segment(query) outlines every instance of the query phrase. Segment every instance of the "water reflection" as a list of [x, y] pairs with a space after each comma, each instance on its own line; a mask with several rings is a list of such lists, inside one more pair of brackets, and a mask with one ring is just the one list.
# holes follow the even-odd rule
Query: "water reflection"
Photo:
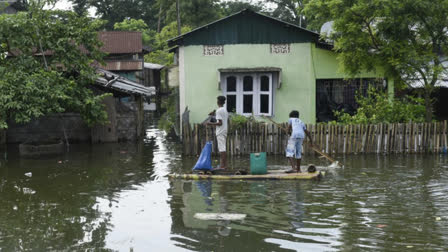
[[[445, 156], [375, 156], [353, 156], [343, 161], [348, 166], [343, 170], [329, 171], [329, 175], [321, 182], [297, 181], [171, 181], [172, 232], [184, 238], [174, 238], [181, 247], [196, 251], [222, 249], [240, 249], [284, 251], [294, 250], [303, 251], [339, 251], [372, 250], [402, 251], [406, 249], [416, 251], [440, 250], [447, 247], [447, 214], [448, 208], [447, 161]], [[198, 220], [193, 217], [195, 213], [208, 213], [242, 213], [247, 215], [246, 220], [227, 222]]]
[[[448, 247], [448, 161], [446, 156], [419, 155], [407, 156], [381, 156], [371, 155], [339, 157], [346, 166], [345, 170], [327, 170], [328, 174], [321, 182], [309, 181], [201, 181], [167, 180], [166, 175], [170, 172], [189, 172], [197, 158], [182, 158], [179, 146], [154, 126], [149, 125], [144, 143], [136, 144], [72, 145], [70, 153], [51, 158], [22, 159], [14, 155], [14, 146], [8, 146], [8, 156], [1, 152], [0, 173], [0, 251], [94, 250], [129, 251], [256, 251], [404, 251], [430, 251], [443, 250]], [[248, 215], [243, 221], [217, 221], [194, 219], [195, 213], [239, 213]], [[270, 167], [281, 168], [288, 164], [284, 157], [268, 157]], [[232, 167], [248, 167], [248, 157], [231, 159]], [[325, 160], [306, 156], [306, 163], [324, 164]]]

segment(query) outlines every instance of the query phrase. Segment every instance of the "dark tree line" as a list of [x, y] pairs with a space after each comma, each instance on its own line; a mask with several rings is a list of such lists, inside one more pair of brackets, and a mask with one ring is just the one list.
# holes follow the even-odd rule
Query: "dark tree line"
[[[300, 14], [303, 7], [303, 0], [271, 0], [242, 2], [236, 1], [204, 0], [180, 0], [180, 17], [182, 25], [188, 26], [194, 28], [208, 23], [247, 8], [270, 15], [289, 22], [305, 25], [306, 23], [304, 17]], [[96, 16], [107, 21], [105, 29], [113, 29], [114, 24], [122, 21], [126, 19], [142, 19], [148, 26], [152, 30], [159, 31], [165, 26], [176, 20], [176, 0], [132, 0], [128, 1], [114, 0], [71, 0], [73, 4], [73, 8], [75, 12], [81, 14], [87, 12], [88, 8], [92, 7], [96, 7]]]

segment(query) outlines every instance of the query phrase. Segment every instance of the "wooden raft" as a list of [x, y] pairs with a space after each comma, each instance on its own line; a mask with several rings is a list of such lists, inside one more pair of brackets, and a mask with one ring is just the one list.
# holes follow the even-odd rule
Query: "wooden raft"
[[324, 171], [319, 171], [312, 173], [305, 172], [299, 173], [285, 173], [285, 170], [270, 170], [267, 174], [261, 175], [214, 175], [190, 174], [169, 174], [168, 177], [172, 179], [200, 180], [204, 179], [219, 180], [302, 180], [319, 179], [326, 174]]

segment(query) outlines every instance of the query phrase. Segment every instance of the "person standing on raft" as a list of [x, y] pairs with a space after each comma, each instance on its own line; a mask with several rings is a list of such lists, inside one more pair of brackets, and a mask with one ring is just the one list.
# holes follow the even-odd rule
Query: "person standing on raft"
[[221, 96], [217, 96], [217, 102], [218, 108], [215, 113], [216, 117], [216, 122], [208, 122], [207, 125], [216, 126], [216, 136], [218, 145], [218, 149], [220, 153], [220, 164], [219, 169], [227, 169], [226, 141], [228, 126], [228, 113], [224, 105], [227, 97]]
[[[301, 172], [300, 167], [301, 163], [302, 145], [304, 139], [306, 134], [312, 146], [312, 139], [308, 130], [307, 132], [306, 126], [299, 118], [299, 112], [295, 110], [292, 110], [289, 115], [288, 127], [288, 131], [291, 135], [288, 141], [286, 149], [286, 156], [289, 160], [292, 167], [292, 169], [285, 172], [288, 173]], [[296, 159], [296, 167], [295, 164], [294, 159]]]

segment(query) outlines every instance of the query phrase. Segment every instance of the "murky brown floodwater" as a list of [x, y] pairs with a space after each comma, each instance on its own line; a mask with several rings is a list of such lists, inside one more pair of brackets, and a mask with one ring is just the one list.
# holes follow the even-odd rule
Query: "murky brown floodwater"
[[[179, 146], [154, 127], [150, 127], [143, 144], [72, 145], [69, 153], [57, 157], [34, 159], [20, 159], [14, 146], [0, 152], [0, 251], [96, 251], [100, 250], [137, 251], [377, 251], [448, 251], [448, 160], [446, 156], [431, 155], [399, 156], [347, 156], [343, 159], [346, 169], [330, 170], [323, 181], [169, 181], [165, 176], [170, 172], [189, 172], [196, 158], [181, 158]], [[205, 221], [193, 219], [194, 213], [242, 213], [248, 216], [242, 221]], [[273, 168], [285, 167], [287, 163], [283, 157], [268, 157], [268, 164]], [[248, 156], [232, 160], [235, 167], [248, 167]], [[304, 163], [325, 164], [325, 160], [305, 156]]]

